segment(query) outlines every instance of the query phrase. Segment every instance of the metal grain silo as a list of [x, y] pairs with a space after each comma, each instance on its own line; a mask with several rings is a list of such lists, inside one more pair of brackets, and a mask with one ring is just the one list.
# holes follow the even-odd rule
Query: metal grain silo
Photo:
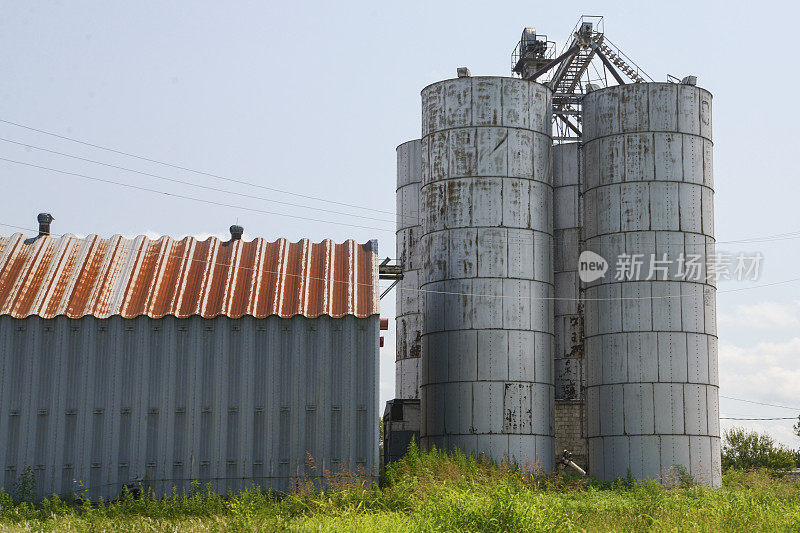
[[582, 210], [580, 190], [580, 144], [574, 142], [554, 145], [553, 149], [554, 223], [554, 286], [555, 290], [554, 315], [555, 348], [554, 352], [555, 414], [555, 439], [557, 451], [569, 450], [578, 464], [586, 466], [587, 456], [585, 435], [584, 390], [583, 306], [580, 300], [580, 283], [578, 272]]
[[[591, 473], [606, 480], [630, 473], [638, 479], [662, 477], [681, 465], [700, 481], [717, 487], [720, 483], [720, 444], [719, 433], [715, 283], [705, 277], [714, 250], [711, 115], [711, 93], [694, 86], [664, 83], [644, 83], [606, 88], [589, 93], [584, 99], [585, 210], [584, 231], [586, 249], [602, 255], [610, 266], [605, 276], [589, 284], [585, 290], [588, 428]], [[700, 265], [699, 279], [687, 275], [689, 259]], [[621, 278], [616, 271], [618, 264], [629, 265]]]
[[551, 126], [551, 93], [545, 86], [525, 80], [495, 77], [464, 77], [431, 84], [422, 91], [422, 245], [424, 260], [425, 321], [422, 339], [422, 444], [484, 455], [497, 460], [506, 457], [550, 471], [554, 462], [552, 417], [553, 403], [552, 343], [553, 333]]
[[396, 294], [396, 381], [395, 393], [397, 399], [419, 399], [420, 357], [424, 299], [420, 290], [420, 273], [422, 258], [419, 252], [419, 242], [421, 234], [420, 209], [421, 164], [420, 139], [405, 142], [397, 147], [397, 232], [396, 237], [397, 257], [403, 270], [403, 278], [398, 284]]

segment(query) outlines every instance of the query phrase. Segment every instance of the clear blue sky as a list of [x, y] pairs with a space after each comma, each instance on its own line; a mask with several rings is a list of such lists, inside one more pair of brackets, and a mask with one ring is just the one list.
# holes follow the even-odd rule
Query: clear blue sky
[[[154, 2], [3, 2], [0, 17], [0, 118], [177, 164], [299, 193], [394, 212], [395, 145], [420, 135], [420, 89], [433, 81], [454, 76], [456, 67], [468, 66], [474, 75], [509, 75], [510, 54], [524, 26], [533, 26], [561, 44], [581, 14], [605, 15], [606, 34], [656, 80], [693, 73], [714, 95], [714, 118], [717, 238], [720, 242], [800, 230], [800, 212], [797, 208], [798, 108], [790, 94], [800, 85], [791, 51], [797, 46], [791, 29], [800, 9], [791, 2], [711, 2], [607, 3], [477, 2]], [[228, 226], [237, 220], [246, 227], [246, 237], [379, 240], [384, 255], [394, 256], [394, 216], [322, 203], [224, 182], [83, 147], [0, 123], [0, 137], [237, 192], [348, 212], [342, 216], [205, 191], [43, 153], [0, 141], [2, 157], [253, 208], [324, 219], [314, 222], [202, 204], [0, 162], [0, 223], [35, 228], [35, 214], [46, 209], [55, 215], [54, 232], [113, 234], [226, 235]], [[721, 394], [800, 408], [800, 283], [719, 294]], [[798, 277], [800, 238], [722, 247], [730, 251], [760, 251], [766, 256], [761, 284]], [[723, 415], [796, 416], [798, 412], [722, 400]], [[382, 352], [381, 402], [392, 396], [393, 384], [393, 339]], [[788, 422], [750, 423], [750, 427], [767, 429], [786, 444], [797, 446]], [[383, 300], [384, 316], [394, 317], [393, 296]], [[331, 221], [376, 227], [384, 230], [337, 226]], [[746, 284], [727, 282], [720, 289], [742, 288]], [[356, 213], [389, 221], [353, 218]], [[3, 235], [16, 230], [0, 226]]]

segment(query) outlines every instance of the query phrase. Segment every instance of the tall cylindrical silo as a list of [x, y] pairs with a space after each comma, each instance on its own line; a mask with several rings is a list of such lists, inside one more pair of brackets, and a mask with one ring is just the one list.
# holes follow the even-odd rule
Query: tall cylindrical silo
[[423, 90], [422, 187], [425, 323], [423, 328], [421, 396], [422, 410], [421, 444], [485, 455], [498, 461], [504, 457], [549, 471], [553, 466], [553, 390], [552, 351], [553, 335], [551, 119], [551, 91], [539, 84], [519, 79], [492, 77], [468, 77], [434, 83]]
[[713, 189], [710, 93], [694, 86], [663, 83], [646, 83], [611, 87], [592, 92], [584, 98], [585, 211], [584, 232], [586, 250], [597, 253], [609, 263], [608, 272], [585, 288], [588, 430], [591, 473], [606, 480], [632, 473], [637, 479], [670, 477], [684, 468], [704, 484], [720, 485], [720, 466], [715, 281], [706, 277], [714, 250], [713, 223]]
[[396, 236], [397, 258], [403, 269], [403, 279], [398, 283], [396, 293], [396, 378], [395, 397], [402, 399], [419, 399], [420, 356], [424, 298], [420, 291], [420, 272], [422, 259], [419, 248], [421, 233], [420, 208], [421, 164], [420, 139], [405, 142], [397, 147], [397, 232]]
[[554, 337], [555, 437], [556, 451], [569, 450], [578, 464], [586, 468], [588, 456], [585, 435], [585, 365], [583, 341], [583, 306], [579, 299], [580, 293], [580, 282], [578, 274], [578, 261], [580, 250], [582, 203], [580, 192], [581, 154], [579, 142], [557, 144], [553, 147], [554, 225], [554, 285], [555, 291], [554, 314]]

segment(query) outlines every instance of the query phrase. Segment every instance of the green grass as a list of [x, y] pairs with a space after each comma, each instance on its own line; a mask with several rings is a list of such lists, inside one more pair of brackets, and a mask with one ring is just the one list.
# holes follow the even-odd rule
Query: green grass
[[564, 476], [534, 476], [520, 472], [510, 465], [493, 465], [456, 454], [412, 452], [405, 460], [389, 467], [381, 487], [361, 487], [348, 476], [337, 478], [328, 490], [321, 492], [309, 488], [283, 497], [255, 490], [223, 498], [207, 490], [194, 490], [190, 495], [176, 495], [158, 501], [150, 498], [128, 499], [110, 504], [68, 503], [57, 501], [14, 505], [12, 497], [0, 493], [0, 529], [62, 531], [146, 530], [151, 531], [226, 531], [230, 530], [301, 531], [658, 531], [800, 531], [800, 482], [775, 478], [764, 472], [726, 472], [722, 489], [713, 490], [677, 480], [675, 488], [665, 488], [653, 482], [638, 484], [619, 480], [611, 484]]

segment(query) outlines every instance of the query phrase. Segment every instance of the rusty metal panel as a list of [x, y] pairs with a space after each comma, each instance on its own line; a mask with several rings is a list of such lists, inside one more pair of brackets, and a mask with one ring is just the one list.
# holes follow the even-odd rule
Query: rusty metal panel
[[528, 184], [529, 180], [517, 179], [505, 179], [503, 182], [502, 199], [503, 209], [503, 226], [510, 228], [521, 229], [530, 229], [530, 190]]
[[473, 107], [472, 102], [472, 82], [471, 78], [459, 78], [446, 85], [444, 89], [445, 95], [445, 120], [448, 128], [457, 128], [471, 126], [472, 122]]
[[[473, 86], [472, 90], [473, 94], [473, 125], [480, 126], [498, 126], [502, 125], [502, 82], [501, 78], [493, 77], [472, 77]], [[444, 82], [440, 84], [445, 87], [450, 82]]]
[[351, 241], [335, 245], [331, 240], [313, 244], [306, 239], [292, 244], [283, 239], [270, 243], [263, 240], [223, 242], [213, 237], [200, 242], [190, 236], [178, 241], [165, 237], [152, 241], [144, 237], [129, 240], [117, 235], [105, 240], [93, 234], [83, 239], [70, 235], [57, 238], [47, 236], [27, 240], [19, 233], [3, 239], [4, 260], [0, 267], [0, 314], [20, 318], [32, 315], [49, 318], [61, 315], [75, 318], [90, 315], [101, 319], [119, 315], [125, 318], [174, 316], [182, 318], [197, 315], [205, 318], [254, 316], [260, 318], [272, 315], [287, 317], [298, 315], [313, 317], [324, 315], [339, 317], [351, 314], [363, 318], [378, 313], [378, 265], [376, 243], [359, 244]]
[[[489, 176], [508, 176], [507, 142], [508, 138], [508, 130], [505, 128], [488, 128], [485, 127], [476, 129], [477, 135], [477, 170], [474, 175]], [[460, 148], [457, 152], [452, 152], [460, 157], [463, 152]]]
[[654, 162], [655, 168], [654, 175], [656, 180], [665, 181], [683, 181], [683, 135], [672, 132], [657, 132], [653, 134], [654, 136]]
[[590, 210], [596, 214], [597, 218], [597, 225], [596, 230], [598, 234], [603, 234], [617, 232], [621, 231], [621, 210], [622, 208], [620, 190], [620, 186], [616, 185], [612, 185], [597, 188], [595, 198], [597, 205], [603, 207]]
[[444, 227], [448, 229], [467, 227], [471, 225], [472, 208], [471, 205], [473, 180], [469, 179], [451, 179], [444, 182], [445, 206]]
[[473, 188], [472, 209], [472, 217], [473, 225], [477, 227], [496, 227], [502, 225], [502, 179], [489, 177], [485, 178], [480, 177], [475, 179]]
[[534, 133], [523, 129], [508, 128], [508, 175], [511, 177], [516, 177], [528, 179], [532, 179], [534, 176], [533, 160], [531, 156], [533, 149], [533, 142]]
[[654, 152], [654, 144], [653, 133], [633, 133], [625, 135], [625, 179], [628, 182], [639, 181], [653, 181], [655, 171]]
[[649, 184], [645, 183], [626, 183], [619, 186], [620, 198], [620, 212], [621, 218], [620, 227], [620, 231], [626, 232], [631, 231], [646, 231], [650, 229], [650, 207]]
[[626, 167], [625, 136], [619, 135], [600, 138], [597, 142], [599, 146], [598, 153], [599, 175], [599, 185], [607, 185], [626, 181], [625, 171]]
[[619, 99], [620, 103], [620, 124], [622, 132], [633, 132], [646, 131], [650, 130], [648, 108], [649, 110], [649, 97], [648, 93], [650, 86], [649, 84], [627, 84], [619, 87], [618, 91], [620, 95]]
[[530, 114], [529, 102], [531, 101], [530, 90], [530, 85], [526, 83], [521, 83], [515, 79], [501, 79], [502, 93], [502, 124], [510, 127], [528, 129], [530, 128]]

